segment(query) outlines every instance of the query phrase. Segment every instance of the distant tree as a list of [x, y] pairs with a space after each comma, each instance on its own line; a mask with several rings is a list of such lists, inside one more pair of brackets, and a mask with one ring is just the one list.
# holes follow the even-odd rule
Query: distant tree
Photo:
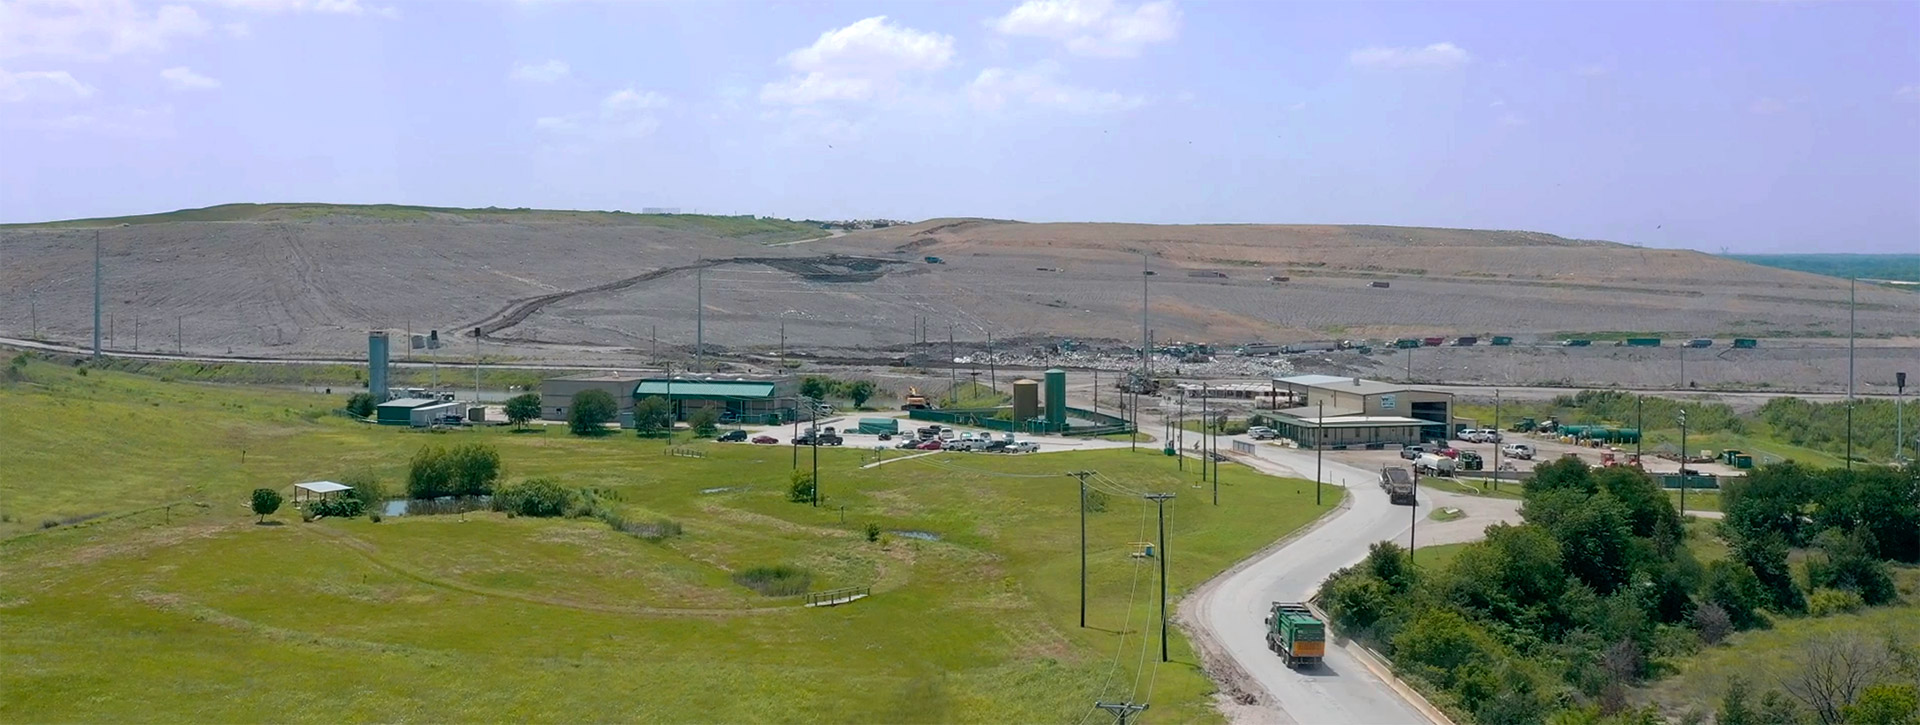
[[711, 407], [698, 409], [689, 419], [689, 424], [696, 434], [702, 436], [711, 436], [716, 432], [719, 413]]
[[346, 405], [346, 410], [351, 414], [357, 417], [364, 418], [372, 415], [375, 411], [376, 403], [374, 398], [370, 393], [364, 392], [351, 394]]
[[1763, 725], [1749, 700], [1751, 696], [1750, 687], [1746, 679], [1737, 674], [1730, 678], [1717, 713], [1716, 721], [1718, 725]]
[[452, 460], [445, 448], [437, 446], [426, 446], [417, 451], [410, 462], [407, 486], [408, 497], [419, 499], [430, 499], [454, 495], [455, 472]]
[[827, 378], [819, 376], [807, 376], [800, 382], [799, 391], [801, 395], [818, 400], [824, 399], [829, 392], [831, 381]]
[[1394, 595], [1403, 595], [1412, 589], [1415, 581], [1415, 571], [1405, 549], [1390, 541], [1381, 541], [1371, 545], [1364, 566], [1367, 571], [1389, 586]]
[[1855, 702], [1868, 686], [1879, 681], [1894, 665], [1886, 649], [1855, 635], [1835, 635], [1815, 638], [1797, 652], [1799, 669], [1784, 679], [1781, 683], [1786, 692], [1814, 714], [1823, 725], [1837, 725], [1843, 722], [1842, 708]]
[[1827, 588], [1854, 593], [1868, 605], [1880, 605], [1896, 599], [1898, 594], [1889, 566], [1871, 553], [1870, 535], [1864, 525], [1849, 534], [1843, 534], [1837, 530], [1828, 530], [1815, 538], [1821, 552], [1806, 559], [1806, 570], [1809, 586], [1816, 588]]
[[1751, 569], [1738, 561], [1718, 560], [1709, 564], [1706, 570], [1706, 586], [1702, 597], [1705, 601], [1721, 610], [1729, 619], [1734, 628], [1744, 630], [1763, 624], [1757, 610], [1768, 603], [1767, 593]]
[[1536, 466], [1531, 477], [1524, 484], [1526, 494], [1530, 496], [1537, 492], [1564, 490], [1571, 490], [1586, 494], [1592, 494], [1596, 489], [1588, 466], [1578, 458], [1572, 457], [1563, 458]]
[[267, 488], [258, 488], [253, 491], [251, 497], [251, 510], [259, 516], [259, 521], [263, 522], [265, 515], [274, 514], [282, 503], [282, 497], [277, 491]]
[[864, 406], [876, 391], [877, 387], [872, 381], [860, 380], [849, 384], [846, 388], [846, 393], [856, 408]]
[[1762, 586], [1768, 597], [1766, 606], [1776, 612], [1785, 613], [1805, 612], [1806, 605], [1804, 592], [1794, 578], [1787, 560], [1788, 550], [1784, 536], [1776, 531], [1768, 531], [1758, 536], [1743, 536], [1736, 533], [1733, 543], [1735, 557], [1747, 566]]
[[530, 392], [513, 397], [506, 402], [504, 411], [506, 416], [516, 429], [523, 428], [526, 423], [540, 416], [542, 407], [541, 394], [534, 392]]
[[1884, 683], [1868, 686], [1854, 703], [1842, 707], [1843, 721], [1849, 725], [1915, 725], [1920, 722], [1920, 690], [1911, 684]]
[[1693, 615], [1693, 623], [1702, 641], [1709, 645], [1717, 644], [1725, 639], [1733, 630], [1733, 623], [1726, 609], [1714, 602], [1706, 602], [1696, 608]]
[[568, 421], [570, 430], [573, 434], [582, 436], [604, 434], [604, 424], [616, 420], [618, 413], [618, 407], [612, 395], [603, 390], [589, 389], [576, 393], [572, 398]]
[[501, 471], [501, 461], [498, 453], [492, 446], [476, 443], [458, 446], [449, 452], [447, 459], [451, 474], [452, 494], [462, 496], [473, 496], [491, 494]]
[[637, 432], [642, 436], [649, 436], [665, 428], [669, 423], [669, 405], [662, 397], [651, 396], [637, 401], [634, 412], [634, 419]]

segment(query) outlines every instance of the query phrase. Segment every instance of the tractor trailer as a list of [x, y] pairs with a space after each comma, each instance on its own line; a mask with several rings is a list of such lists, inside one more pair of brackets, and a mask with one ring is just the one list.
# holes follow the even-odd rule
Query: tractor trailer
[[1325, 626], [1304, 603], [1273, 602], [1268, 616], [1265, 621], [1267, 626], [1266, 640], [1269, 648], [1281, 657], [1285, 665], [1291, 669], [1320, 664], [1325, 652]]

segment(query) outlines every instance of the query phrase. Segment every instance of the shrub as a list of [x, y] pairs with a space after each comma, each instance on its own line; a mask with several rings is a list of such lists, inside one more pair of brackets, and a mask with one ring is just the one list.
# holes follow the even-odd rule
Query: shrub
[[1733, 627], [1742, 630], [1758, 626], [1764, 622], [1756, 611], [1767, 604], [1766, 592], [1752, 570], [1739, 562], [1727, 560], [1716, 560], [1707, 567], [1707, 583], [1704, 597], [1707, 602], [1721, 609], [1729, 618]]
[[1854, 703], [1843, 706], [1841, 712], [1844, 722], [1865, 725], [1910, 725], [1920, 721], [1920, 689], [1912, 684], [1885, 683], [1868, 686]]
[[617, 531], [629, 534], [650, 542], [658, 542], [683, 534], [683, 526], [673, 519], [660, 518], [647, 522], [638, 522], [630, 521], [620, 514], [610, 510], [600, 512], [601, 520]]
[[576, 498], [576, 493], [547, 478], [533, 478], [501, 488], [491, 501], [495, 510], [504, 511], [517, 515], [539, 517], [556, 517], [565, 515]]
[[453, 495], [454, 488], [454, 468], [447, 451], [439, 446], [428, 446], [420, 449], [410, 461], [407, 491], [409, 497], [416, 499], [430, 499]]
[[367, 392], [353, 393], [347, 401], [345, 408], [354, 417], [364, 418], [374, 414], [376, 403], [373, 395]]
[[664, 399], [658, 396], [651, 396], [637, 401], [634, 412], [635, 427], [638, 434], [643, 437], [652, 435], [666, 428], [670, 422], [670, 407]]
[[499, 454], [493, 447], [485, 444], [471, 443], [454, 448], [449, 454], [454, 495], [471, 496], [490, 494], [500, 474], [501, 466]]
[[1086, 492], [1085, 501], [1085, 511], [1089, 513], [1102, 513], [1108, 510], [1110, 496], [1100, 490], [1088, 488]]
[[791, 565], [778, 565], [776, 566], [757, 566], [734, 573], [732, 577], [733, 581], [762, 595], [771, 597], [800, 595], [808, 591], [811, 583], [811, 574], [805, 570]]
[[282, 497], [277, 491], [267, 488], [258, 488], [251, 493], [251, 510], [258, 515], [260, 521], [264, 522], [264, 516], [272, 514], [277, 511], [282, 502]]
[[516, 429], [524, 427], [527, 422], [540, 416], [542, 404], [541, 397], [538, 393], [530, 392], [513, 397], [506, 402], [504, 412], [508, 420]]
[[815, 491], [815, 485], [812, 473], [805, 471], [794, 471], [791, 476], [788, 497], [790, 502], [799, 503], [808, 503], [814, 501]]
[[568, 421], [570, 431], [576, 435], [599, 435], [605, 432], [604, 425], [615, 420], [618, 414], [618, 407], [612, 395], [603, 390], [589, 389], [575, 394], [572, 398]]
[[845, 392], [856, 408], [864, 406], [877, 390], [876, 386], [872, 381], [860, 380], [848, 384], [845, 388]]
[[355, 518], [365, 513], [365, 506], [357, 499], [343, 496], [338, 498], [324, 499], [309, 504], [306, 512], [316, 517]]
[[878, 542], [881, 535], [881, 527], [876, 523], [869, 522], [865, 528], [865, 534], [867, 542]]
[[694, 413], [689, 419], [690, 426], [698, 436], [712, 436], [717, 430], [717, 424], [719, 416], [718, 412], [712, 408], [702, 408]]
[[369, 470], [362, 469], [350, 473], [340, 478], [338, 482], [352, 487], [349, 491], [343, 492], [345, 496], [358, 500], [367, 510], [377, 510], [389, 497], [382, 482]]
[[1726, 609], [1716, 603], [1706, 602], [1697, 607], [1693, 616], [1693, 621], [1701, 640], [1709, 645], [1717, 644], [1725, 639], [1733, 630], [1733, 623]]
[[369, 513], [369, 520], [374, 523], [380, 523], [383, 519], [383, 514], [379, 511], [376, 510]]
[[1808, 611], [1812, 616], [1820, 617], [1856, 611], [1866, 605], [1860, 594], [1850, 590], [1840, 590], [1824, 588], [1816, 588], [1808, 598]]

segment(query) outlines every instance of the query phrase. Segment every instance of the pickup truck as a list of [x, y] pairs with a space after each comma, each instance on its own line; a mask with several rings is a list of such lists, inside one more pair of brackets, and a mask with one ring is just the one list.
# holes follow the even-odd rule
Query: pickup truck
[[1501, 452], [1505, 457], [1521, 460], [1530, 460], [1534, 458], [1536, 452], [1530, 444], [1522, 443], [1516, 443], [1514, 444], [1507, 444], [1501, 447]]
[[1261, 426], [1248, 427], [1247, 433], [1253, 440], [1269, 440], [1277, 437], [1277, 432], [1269, 427]]

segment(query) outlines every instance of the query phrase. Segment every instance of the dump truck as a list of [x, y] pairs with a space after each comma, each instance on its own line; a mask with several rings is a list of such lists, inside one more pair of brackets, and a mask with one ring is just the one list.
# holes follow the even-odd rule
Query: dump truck
[[1268, 616], [1265, 620], [1267, 627], [1266, 639], [1269, 649], [1279, 655], [1289, 669], [1319, 665], [1325, 653], [1325, 625], [1304, 603], [1286, 602], [1273, 602]]
[[1415, 505], [1417, 498], [1415, 482], [1408, 470], [1404, 467], [1384, 466], [1381, 472], [1381, 487], [1389, 494], [1390, 503], [1397, 505]]
[[917, 390], [917, 387], [910, 387], [908, 392], [904, 397], [902, 409], [907, 411], [926, 409], [930, 407], [926, 397]]

